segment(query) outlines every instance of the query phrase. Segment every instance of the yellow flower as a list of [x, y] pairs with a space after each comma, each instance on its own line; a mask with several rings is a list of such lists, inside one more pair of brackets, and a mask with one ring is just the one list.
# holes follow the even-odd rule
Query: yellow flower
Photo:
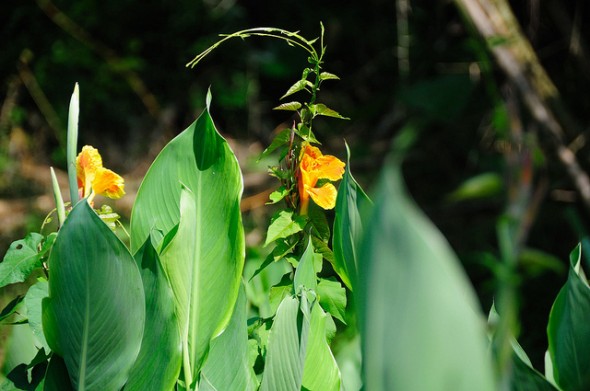
[[300, 214], [305, 215], [307, 213], [310, 197], [316, 204], [324, 209], [330, 209], [334, 208], [336, 201], [337, 191], [333, 184], [327, 183], [320, 187], [316, 187], [317, 183], [319, 179], [326, 179], [332, 181], [340, 180], [344, 172], [345, 163], [334, 156], [330, 155], [323, 155], [319, 149], [306, 142], [302, 144], [302, 148], [300, 158], [298, 180], [298, 186], [300, 201]]
[[121, 198], [125, 194], [124, 189], [124, 181], [122, 177], [110, 170], [103, 167], [102, 163], [102, 159], [97, 149], [91, 146], [84, 146], [77, 157], [76, 162], [78, 185], [81, 197], [87, 198], [90, 203], [96, 194], [103, 195], [110, 198], [115, 199]]

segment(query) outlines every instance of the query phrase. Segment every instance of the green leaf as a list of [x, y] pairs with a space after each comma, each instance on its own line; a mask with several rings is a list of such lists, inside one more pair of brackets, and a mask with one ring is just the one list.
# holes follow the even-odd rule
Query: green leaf
[[295, 130], [295, 133], [305, 141], [307, 141], [311, 143], [321, 145], [321, 144], [317, 139], [312, 131], [307, 127], [301, 123], [299, 123]]
[[340, 80], [340, 76], [339, 78], [337, 75], [327, 72], [321, 72], [320, 75], [320, 80], [324, 81], [325, 80]]
[[301, 326], [298, 321], [299, 309], [299, 302], [296, 297], [286, 296], [279, 306], [269, 336], [265, 364], [260, 391], [300, 391], [301, 387], [305, 357], [305, 352], [309, 322], [309, 313], [302, 317]]
[[326, 322], [328, 315], [322, 311], [321, 307], [316, 303], [312, 306], [310, 323], [303, 374], [302, 386], [307, 390], [338, 391], [341, 389], [340, 371], [326, 339]]
[[362, 207], [371, 205], [371, 201], [357, 182], [352, 175], [350, 169], [350, 150], [346, 143], [347, 155], [347, 164], [343, 178], [339, 186], [335, 209], [335, 214], [333, 234], [334, 269], [345, 284], [349, 289], [354, 290], [356, 285], [358, 262], [358, 249], [363, 233], [363, 223], [359, 211]]
[[245, 291], [243, 285], [241, 285], [232, 317], [225, 331], [211, 342], [210, 350], [206, 361], [202, 369], [199, 390], [256, 390], [258, 386], [255, 373], [249, 363], [249, 348], [247, 326], [247, 304]]
[[10, 284], [25, 281], [33, 271], [34, 269], [42, 266], [42, 258], [49, 250], [55, 238], [55, 234], [47, 238], [48, 245], [40, 246], [43, 242], [43, 236], [37, 233], [29, 233], [24, 239], [18, 240], [11, 244], [3, 260], [0, 264], [0, 288]]
[[42, 300], [48, 296], [48, 283], [46, 279], [41, 279], [30, 287], [25, 297], [24, 302], [27, 312], [28, 322], [33, 334], [40, 343], [42, 348], [46, 351], [50, 350], [44, 335], [43, 333], [42, 318]]
[[435, 390], [443, 388], [456, 391], [469, 390], [490, 391], [495, 389], [493, 372], [487, 348], [483, 317], [478, 307], [476, 296], [455, 255], [442, 235], [418, 209], [405, 193], [399, 164], [388, 164], [382, 172], [375, 198], [375, 203], [359, 255], [359, 284], [356, 290], [361, 310], [359, 316], [362, 332], [365, 388], [373, 390]]
[[[222, 331], [229, 321], [237, 295], [244, 262], [245, 244], [239, 204], [243, 186], [241, 172], [235, 156], [226, 142], [217, 131], [210, 115], [208, 105], [207, 110], [191, 125], [164, 148], [150, 168], [139, 190], [131, 217], [131, 248], [134, 253], [141, 247], [153, 230], [158, 230], [172, 241], [160, 253], [162, 264], [174, 292], [175, 303], [185, 350], [184, 371], [190, 370], [194, 380], [205, 355], [210, 339]], [[176, 225], [178, 230], [175, 236], [166, 236]]]
[[328, 312], [343, 323], [346, 324], [345, 320], [344, 320], [347, 301], [345, 288], [337, 281], [333, 279], [328, 279], [320, 278], [317, 289], [320, 305]]
[[[526, 353], [519, 344], [513, 337], [510, 342], [512, 347], [512, 367], [510, 373], [510, 389], [516, 391], [558, 391], [544, 376], [533, 367], [531, 362]], [[496, 346], [495, 342], [496, 334], [495, 329], [499, 321], [499, 316], [493, 304], [488, 317], [489, 330], [492, 330], [492, 347]]]
[[221, 332], [227, 324], [237, 297], [233, 296], [234, 285], [239, 285], [243, 263], [243, 252], [238, 251], [239, 246], [243, 249], [243, 234], [242, 227], [232, 227], [234, 233], [238, 231], [242, 234], [238, 236], [229, 232], [229, 236], [235, 239], [235, 243], [227, 243], [228, 233], [211, 238], [210, 232], [218, 232], [218, 227], [213, 227], [218, 221], [213, 213], [208, 219], [201, 215], [217, 207], [212, 204], [208, 209], [195, 200], [195, 196], [185, 188], [181, 194], [180, 206], [181, 212], [180, 223], [176, 235], [160, 255], [163, 267], [170, 282], [174, 296], [175, 307], [178, 318], [183, 351], [183, 364], [186, 378], [186, 371], [191, 370], [194, 381], [208, 349], [210, 340]]
[[293, 294], [293, 284], [290, 277], [290, 273], [286, 273], [282, 278], [280, 282], [270, 288], [269, 297], [270, 315], [273, 317], [284, 298]]
[[319, 103], [320, 104], [311, 105], [310, 108], [311, 111], [313, 116], [324, 116], [342, 119], [348, 120], [350, 118], [342, 116], [339, 113], [323, 104]]
[[317, 279], [314, 264], [319, 257], [321, 262], [321, 256], [315, 253], [311, 239], [308, 238], [308, 243], [306, 249], [302, 255], [294, 275], [293, 286], [296, 294], [303, 288], [315, 291], [317, 290]]
[[284, 186], [280, 186], [277, 190], [273, 191], [269, 196], [270, 202], [267, 202], [267, 204], [273, 204], [277, 203], [283, 199], [283, 198], [289, 194], [289, 190]]
[[281, 104], [278, 106], [273, 108], [273, 110], [295, 111], [296, 111], [302, 107], [301, 103], [294, 101], [293, 102], [289, 102]]
[[548, 352], [552, 362], [554, 380], [563, 390], [587, 390], [590, 386], [590, 360], [584, 358], [590, 357], [590, 329], [588, 325], [588, 314], [590, 314], [590, 288], [581, 265], [581, 244], [570, 254], [570, 268], [567, 282], [560, 291], [551, 309], [547, 331], [549, 346]]
[[276, 214], [274, 215], [268, 228], [267, 233], [266, 240], [264, 244], [264, 247], [278, 239], [286, 238], [303, 230], [306, 224], [306, 220], [304, 216], [296, 216], [293, 220], [293, 211], [281, 210]]
[[455, 202], [469, 200], [487, 198], [497, 196], [502, 194], [504, 185], [502, 177], [499, 174], [491, 172], [492, 173], [483, 173], [470, 178], [465, 181], [456, 189], [447, 196], [447, 200]]
[[174, 309], [174, 300], [172, 291], [161, 265], [158, 255], [152, 244], [152, 240], [147, 240], [143, 247], [136, 253], [135, 258], [140, 269], [145, 294], [146, 318], [143, 338], [141, 348], [136, 361], [130, 372], [129, 378], [125, 386], [125, 391], [153, 389], [158, 390], [170, 390], [174, 388], [180, 371], [182, 359], [181, 343], [177, 319]]
[[291, 136], [292, 130], [287, 128], [280, 131], [274, 138], [269, 146], [265, 149], [257, 160], [257, 162], [264, 158], [268, 156], [278, 148], [288, 144]]
[[102, 221], [84, 199], [76, 205], [70, 213], [59, 233], [49, 260], [49, 296], [43, 300], [43, 329], [49, 346], [64, 359], [74, 388], [88, 390], [116, 390], [122, 387], [139, 352], [144, 327], [145, 315], [144, 292], [138, 267], [126, 247]]
[[3, 320], [7, 319], [15, 313], [17, 309], [19, 304], [24, 300], [24, 296], [17, 296], [9, 302], [1, 312], [0, 315], [0, 321], [5, 321]]
[[292, 85], [287, 91], [280, 99], [284, 99], [284, 98], [302, 90], [304, 90], [309, 87], [309, 88], [313, 88], [313, 84], [309, 81], [304, 79], [301, 79]]
[[73, 391], [74, 389], [69, 379], [69, 375], [64, 360], [54, 353], [51, 357], [45, 376], [43, 391]]

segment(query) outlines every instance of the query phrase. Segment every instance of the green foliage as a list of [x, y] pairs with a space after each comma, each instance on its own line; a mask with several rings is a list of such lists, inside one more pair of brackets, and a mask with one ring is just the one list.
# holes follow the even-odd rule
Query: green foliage
[[[139, 270], [129, 251], [93, 211], [85, 200], [78, 203], [70, 213], [59, 233], [50, 255], [49, 296], [43, 300], [43, 327], [46, 339], [52, 350], [64, 359], [74, 388], [92, 390], [119, 389], [124, 385], [140, 349], [145, 319], [145, 298]], [[103, 326], [108, 321], [108, 327]]]
[[418, 210], [404, 192], [400, 166], [389, 163], [382, 172], [379, 187], [374, 198], [375, 204], [365, 233], [361, 251], [363, 262], [359, 267], [359, 296], [361, 311], [365, 387], [372, 390], [413, 389], [494, 390], [494, 379], [491, 362], [486, 350], [482, 316], [475, 295], [454, 254], [440, 233]]
[[560, 291], [552, 307], [547, 330], [549, 345], [549, 355], [555, 381], [563, 390], [586, 390], [590, 385], [590, 363], [582, 357], [590, 357], [590, 329], [588, 325], [588, 315], [590, 311], [590, 288], [581, 263], [582, 248], [579, 244], [570, 256], [570, 268], [567, 283]]
[[56, 235], [52, 234], [45, 238], [40, 234], [32, 232], [27, 235], [24, 239], [13, 242], [7, 252], [3, 260], [0, 264], [0, 287], [18, 282], [22, 282], [26, 280], [36, 268], [40, 268], [55, 240]]

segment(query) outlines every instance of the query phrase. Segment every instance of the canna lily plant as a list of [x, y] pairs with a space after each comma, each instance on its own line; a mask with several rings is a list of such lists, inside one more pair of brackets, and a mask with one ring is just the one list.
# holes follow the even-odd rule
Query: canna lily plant
[[[472, 289], [449, 245], [404, 191], [400, 163], [402, 152], [397, 143], [379, 181], [373, 204], [351, 173], [349, 148], [346, 162], [322, 152], [312, 124], [318, 116], [347, 119], [317, 100], [321, 84], [339, 77], [323, 70], [323, 25], [318, 47], [297, 33], [275, 28], [254, 28], [226, 35], [187, 65], [194, 66], [227, 39], [255, 37], [277, 38], [306, 51], [310, 65], [280, 99], [305, 94], [309, 100], [283, 102], [274, 109], [296, 113], [294, 126], [278, 133], [261, 157], [277, 156], [277, 164], [269, 167], [269, 174], [279, 181], [268, 202], [277, 208], [269, 224], [260, 257], [247, 260], [240, 204], [244, 181], [236, 158], [211, 117], [212, 94], [207, 92], [206, 107], [197, 120], [164, 147], [144, 177], [133, 206], [129, 233], [124, 243], [115, 232], [110, 208], [93, 209], [97, 194], [116, 200], [125, 194], [123, 177], [104, 167], [98, 150], [88, 145], [77, 151], [79, 90], [76, 84], [70, 106], [67, 152], [70, 204], [67, 208], [51, 169], [59, 230], [46, 235], [32, 233], [11, 246], [0, 266], [0, 287], [38, 276], [24, 297], [17, 297], [0, 313], [0, 320], [30, 328], [37, 354], [27, 362], [13, 368], [2, 387], [11, 390], [205, 390], [316, 391], [412, 389], [494, 390], [498, 388], [583, 391], [590, 384], [588, 363], [589, 343], [583, 308], [590, 308], [590, 289], [581, 265], [581, 248], [572, 254], [570, 275], [551, 312], [549, 327], [548, 369], [545, 376], [534, 369], [519, 345], [491, 327], [488, 336]], [[496, 354], [501, 346], [510, 346], [513, 366], [494, 374], [490, 351]], [[489, 319], [502, 318], [493, 309]]]

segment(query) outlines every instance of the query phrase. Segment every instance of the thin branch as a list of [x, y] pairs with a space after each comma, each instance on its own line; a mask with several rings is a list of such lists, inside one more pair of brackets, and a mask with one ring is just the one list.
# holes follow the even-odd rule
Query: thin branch
[[533, 118], [550, 138], [555, 153], [576, 187], [586, 208], [590, 213], [590, 179], [587, 174], [582, 168], [573, 152], [566, 147], [565, 133], [575, 131], [572, 120], [561, 104], [557, 90], [540, 63], [528, 40], [524, 36], [519, 25], [506, 0], [454, 0], [467, 19], [473, 24], [486, 41], [498, 64], [518, 89]]

